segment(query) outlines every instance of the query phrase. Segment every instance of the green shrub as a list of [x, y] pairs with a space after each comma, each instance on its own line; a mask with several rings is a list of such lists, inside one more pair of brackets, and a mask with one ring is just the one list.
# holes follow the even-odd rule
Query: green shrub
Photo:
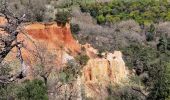
[[[127, 65], [131, 68], [135, 67], [136, 73], [137, 71], [137, 69], [142, 69], [141, 72], [141, 73], [145, 73], [144, 72], [148, 74], [148, 76], [147, 80], [143, 81], [145, 86], [146, 86], [148, 93], [149, 93], [148, 100], [165, 100], [166, 97], [167, 99], [170, 94], [169, 85], [169, 75], [166, 73], [169, 73], [169, 67], [167, 67], [167, 63], [169, 62], [170, 57], [168, 53], [169, 52], [164, 52], [158, 51], [154, 48], [146, 46], [132, 45], [131, 46], [125, 49], [125, 51], [123, 51], [125, 58], [124, 56]], [[163, 47], [165, 46], [164, 42], [160, 42], [163, 43]], [[136, 63], [139, 62], [141, 63]]]
[[70, 12], [65, 11], [61, 11], [56, 14], [56, 19], [55, 20], [58, 24], [65, 25], [69, 20], [69, 19], [71, 16]]
[[86, 65], [86, 64], [89, 58], [88, 56], [84, 55], [80, 55], [75, 58], [77, 60], [69, 60], [66, 65], [63, 69], [64, 70], [61, 70], [59, 77], [60, 75], [60, 81], [64, 83], [71, 83], [77, 79], [79, 75], [80, 77], [81, 75], [82, 68]]
[[[157, 68], [155, 72], [157, 73], [154, 74], [155, 76], [153, 83], [153, 87], [148, 88], [150, 89], [150, 91], [147, 99], [150, 100], [167, 100], [165, 99], [169, 100], [168, 99], [170, 95], [170, 79], [169, 75], [170, 77], [169, 70], [170, 72], [169, 64], [163, 60], [161, 58], [160, 63], [160, 65], [158, 65], [158, 64], [153, 67], [156, 67]], [[157, 71], [158, 70], [160, 71]]]
[[107, 15], [106, 18], [106, 22], [113, 23], [120, 21], [120, 18], [117, 16]]
[[106, 16], [106, 21], [112, 23], [113, 21], [113, 16], [109, 14], [107, 15]]
[[166, 15], [165, 19], [168, 21], [170, 21], [170, 10]]
[[29, 80], [24, 82], [23, 85], [24, 86], [21, 86], [18, 90], [17, 96], [19, 100], [48, 100], [47, 89], [47, 88], [42, 80], [34, 79], [36, 80], [29, 81]]
[[71, 30], [73, 34], [78, 34], [78, 33], [80, 30], [80, 28], [78, 24], [71, 24]]
[[[131, 69], [135, 67], [143, 67], [144, 72], [145, 71], [149, 70], [150, 64], [150, 63], [154, 61], [157, 57], [158, 52], [153, 48], [149, 47], [136, 44], [131, 44], [129, 47], [125, 48], [122, 50], [125, 57], [124, 56], [127, 66]], [[142, 66], [138, 66], [138, 64], [136, 65], [135, 63], [138, 59], [142, 64]]]
[[104, 16], [103, 15], [99, 15], [98, 17], [97, 15], [97, 20], [99, 24], [101, 24], [105, 22], [106, 21]]
[[130, 12], [129, 16], [134, 19], [138, 17], [140, 13], [139, 10], [135, 10], [135, 11]]
[[157, 48], [160, 52], [165, 53], [168, 49], [168, 42], [169, 42], [165, 36], [161, 36], [159, 40], [159, 43], [157, 44]]
[[76, 59], [76, 60], [80, 65], [85, 66], [87, 63], [89, 59], [89, 57], [87, 55], [81, 54], [77, 56]]
[[132, 75], [130, 78], [130, 79], [134, 84], [141, 85], [141, 81], [140, 77], [136, 75]]
[[[10, 84], [1, 83], [0, 81], [0, 100], [7, 100], [10, 95], [11, 92], [11, 88], [9, 88], [10, 86]], [[4, 78], [2, 77], [8, 77], [10, 74], [11, 69], [9, 65], [9, 64], [3, 62], [1, 63], [0, 64], [0, 77]], [[2, 81], [5, 81], [5, 79], [3, 80], [2, 78]]]
[[155, 30], [155, 26], [152, 24], [151, 23], [149, 31], [146, 33], [146, 39], [147, 41], [151, 41], [154, 40]]
[[145, 100], [142, 94], [139, 93], [133, 90], [132, 87], [128, 86], [121, 87], [111, 86], [111, 85], [107, 87], [107, 91], [109, 95], [108, 96], [106, 100]]
[[76, 80], [79, 75], [81, 75], [81, 69], [82, 69], [80, 65], [73, 60], [69, 60], [71, 61], [68, 61], [66, 65], [63, 69], [62, 71], [61, 69], [60, 76], [60, 81], [64, 83], [70, 83]]
[[[168, 85], [167, 86], [169, 93], [170, 91], [170, 62], [166, 64], [166, 68], [165, 71], [166, 69], [165, 75]], [[167, 100], [169, 100], [170, 98], [170, 93], [168, 97], [167, 95]]]
[[170, 38], [167, 38], [167, 50], [169, 50], [170, 52]]

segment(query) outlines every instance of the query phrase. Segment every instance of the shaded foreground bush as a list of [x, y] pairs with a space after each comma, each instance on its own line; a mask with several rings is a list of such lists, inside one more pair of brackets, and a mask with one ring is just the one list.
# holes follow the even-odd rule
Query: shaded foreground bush
[[18, 99], [23, 100], [48, 100], [47, 89], [47, 87], [46, 87], [44, 82], [40, 80], [36, 79], [35, 80], [29, 81], [25, 81], [23, 86], [21, 88], [20, 87], [18, 91], [19, 91], [17, 94]]

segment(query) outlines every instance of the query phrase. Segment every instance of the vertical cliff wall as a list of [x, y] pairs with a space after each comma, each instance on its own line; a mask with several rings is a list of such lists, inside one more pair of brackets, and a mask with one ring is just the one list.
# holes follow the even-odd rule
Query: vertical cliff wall
[[51, 45], [51, 48], [56, 48], [61, 47], [61, 46], [66, 48], [73, 52], [78, 52], [80, 50], [79, 45], [73, 38], [71, 33], [70, 26], [69, 24], [65, 24], [67, 25], [63, 27], [58, 26], [56, 23], [46, 23], [48, 24], [42, 23], [32, 23], [34, 24], [29, 24], [24, 27], [24, 31], [27, 32], [27, 36], [28, 35], [33, 39], [36, 41], [43, 41]]
[[[126, 68], [125, 64], [122, 58], [122, 53], [120, 51], [116, 51], [112, 54], [113, 53], [105, 53], [105, 57], [101, 58], [93, 58], [89, 60], [87, 64], [84, 68], [83, 71], [83, 75], [82, 80], [86, 87], [85, 90], [88, 97], [93, 97], [97, 96], [101, 97], [101, 94], [103, 94], [103, 90], [98, 87], [101, 87], [106, 88], [107, 86], [115, 84], [121, 84], [122, 82], [127, 80], [128, 78], [127, 76], [128, 72]], [[95, 90], [97, 91], [94, 91]]]
[[[34, 63], [34, 60], [36, 60], [36, 56], [35, 58], [36, 53], [41, 52], [39, 49], [42, 48], [46, 49], [47, 52], [51, 52], [58, 55], [59, 52], [62, 53], [66, 52], [73, 55], [79, 52], [80, 52], [80, 46], [77, 41], [73, 39], [70, 28], [70, 26], [68, 23], [64, 26], [62, 27], [57, 25], [57, 23], [24, 23], [21, 27], [20, 33], [17, 38], [18, 38], [18, 41], [23, 41], [23, 45], [22, 52], [24, 60], [28, 63]], [[11, 56], [16, 54], [16, 48], [14, 48], [11, 53], [8, 55], [13, 59], [14, 56]], [[6, 20], [2, 17], [0, 17], [0, 25], [4, 25], [6, 22]], [[1, 35], [3, 35], [5, 34], [2, 30], [0, 31]], [[54, 52], [57, 51], [58, 53]], [[12, 53], [14, 54], [10, 55]]]

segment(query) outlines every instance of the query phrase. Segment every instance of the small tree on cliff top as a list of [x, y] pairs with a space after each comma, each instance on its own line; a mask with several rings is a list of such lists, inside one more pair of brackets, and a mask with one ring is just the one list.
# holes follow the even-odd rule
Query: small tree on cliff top
[[70, 19], [71, 15], [69, 11], [60, 11], [56, 14], [56, 18], [55, 21], [59, 24], [64, 26], [68, 21], [69, 23], [69, 17]]

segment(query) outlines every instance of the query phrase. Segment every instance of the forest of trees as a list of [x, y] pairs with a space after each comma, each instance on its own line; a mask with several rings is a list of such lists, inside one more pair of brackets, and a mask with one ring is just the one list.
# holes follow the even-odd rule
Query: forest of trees
[[[118, 48], [114, 49], [122, 50], [124, 55], [124, 59], [129, 69], [135, 69], [136, 73], [136, 77], [137, 76], [141, 77], [139, 79], [141, 80], [145, 87], [145, 91], [149, 93], [146, 99], [151, 100], [169, 100], [170, 90], [170, 72], [169, 74], [170, 68], [169, 64], [170, 62], [170, 50], [169, 48], [170, 44], [170, 40], [169, 33], [162, 33], [158, 36], [155, 35], [159, 33], [155, 27], [158, 23], [163, 22], [169, 21], [169, 14], [170, 10], [169, 8], [170, 4], [168, 0], [116, 0], [112, 0], [112, 2], [104, 3], [97, 3], [86, 5], [81, 5], [81, 11], [90, 13], [90, 15], [98, 21], [96, 22], [104, 27], [108, 25], [110, 26], [107, 26], [112, 28], [116, 22], [117, 23], [132, 19], [136, 21], [144, 32], [142, 33], [145, 33], [145, 41], [141, 43], [134, 42], [136, 41], [128, 42], [128, 46], [124, 47], [120, 47], [118, 44]], [[129, 96], [129, 98], [127, 97], [122, 98], [122, 100], [137, 100], [137, 97], [133, 96]], [[98, 49], [104, 51], [104, 44]], [[91, 36], [95, 35], [99, 35], [100, 34], [90, 33]], [[122, 31], [119, 27], [116, 31]], [[112, 46], [107, 47], [107, 49], [112, 48]], [[151, 43], [151, 42], [156, 44], [154, 45], [149, 44]], [[114, 35], [122, 34], [121, 32], [118, 32], [120, 33]], [[123, 26], [126, 27], [131, 26], [127, 24], [129, 26]], [[96, 37], [90, 37], [93, 39]], [[90, 42], [92, 40], [86, 40]], [[114, 45], [114, 41], [112, 45]], [[158, 38], [158, 40], [155, 39]], [[94, 45], [96, 45], [95, 42]], [[78, 37], [81, 38], [83, 37]]]
[[81, 5], [81, 10], [84, 12], [88, 12], [95, 18], [96, 18], [99, 24], [110, 23], [114, 23], [120, 21], [129, 19], [133, 19], [139, 23], [140, 24], [144, 24], [146, 25], [150, 23], [157, 23], [163, 21], [169, 21], [170, 19], [170, 8], [169, 10], [170, 5], [168, 1], [169, 0], [129, 0], [113, 0], [113, 2], [105, 3], [101, 3], [86, 5]]

